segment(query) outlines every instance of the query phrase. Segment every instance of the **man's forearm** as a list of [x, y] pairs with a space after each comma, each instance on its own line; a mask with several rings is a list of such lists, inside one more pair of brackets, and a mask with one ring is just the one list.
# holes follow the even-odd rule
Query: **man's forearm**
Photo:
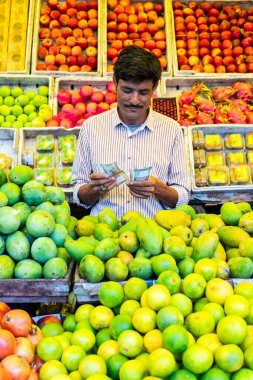
[[178, 194], [176, 190], [170, 187], [161, 181], [159, 180], [157, 181], [156, 181], [154, 194], [156, 198], [166, 206], [170, 207], [171, 208], [175, 208], [176, 205], [178, 200]]

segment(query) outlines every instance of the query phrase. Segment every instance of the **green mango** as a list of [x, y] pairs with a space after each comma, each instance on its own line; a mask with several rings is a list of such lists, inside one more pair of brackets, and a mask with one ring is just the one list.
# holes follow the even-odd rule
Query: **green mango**
[[88, 215], [86, 215], [81, 219], [84, 220], [88, 221], [94, 224], [97, 224], [98, 222], [98, 216]]
[[86, 237], [88, 236], [81, 236], [83, 237], [79, 237], [78, 240], [79, 241], [81, 241], [91, 245], [95, 247], [99, 244], [99, 241], [97, 240], [92, 236]]
[[155, 221], [149, 218], [145, 218], [140, 220], [137, 226], [137, 228], [136, 233], [142, 247], [153, 255], [156, 255], [162, 252], [163, 242], [163, 238], [162, 233], [159, 227]]
[[127, 231], [131, 231], [136, 233], [137, 227], [138, 224], [141, 219], [144, 219], [142, 218], [135, 218], [131, 219], [126, 223], [120, 227], [119, 231], [119, 235], [120, 235], [125, 232]]
[[114, 231], [118, 230], [119, 226], [119, 223], [116, 214], [109, 208], [104, 208], [98, 215], [98, 222], [101, 223], [106, 223], [110, 227], [112, 231]]
[[232, 248], [238, 248], [241, 241], [246, 238], [249, 238], [250, 236], [247, 232], [243, 230], [243, 229], [236, 226], [224, 226], [217, 230], [217, 233], [222, 244]]
[[177, 236], [181, 238], [185, 243], [186, 245], [190, 245], [191, 242], [193, 237], [193, 234], [190, 228], [185, 226], [176, 226], [171, 229], [170, 234], [173, 236]]
[[78, 220], [77, 218], [73, 216], [69, 216], [69, 223], [67, 229], [68, 233], [71, 238], [75, 240], [77, 237], [77, 236], [74, 230], [75, 228], [75, 226]]
[[204, 219], [196, 217], [191, 223], [190, 228], [193, 234], [193, 237], [198, 237], [204, 232], [209, 231], [209, 226], [208, 222]]
[[245, 214], [252, 211], [252, 209], [250, 203], [246, 202], [240, 202], [235, 204], [237, 208], [241, 211], [242, 214]]
[[226, 252], [222, 244], [219, 242], [215, 251], [213, 255], [213, 257], [216, 257], [226, 261]]
[[187, 204], [183, 204], [178, 206], [177, 205], [176, 210], [180, 210], [186, 213], [190, 216], [191, 220], [195, 219], [196, 217], [196, 213], [195, 209], [191, 206]]
[[79, 267], [79, 272], [81, 277], [86, 279], [91, 283], [97, 283], [102, 281], [104, 276], [105, 271], [104, 264], [99, 258], [93, 255], [86, 255], [81, 261]]
[[227, 250], [226, 253], [227, 260], [229, 260], [233, 257], [237, 257], [240, 256], [239, 249], [240, 248], [231, 248]]
[[[139, 248], [135, 254], [136, 259], [137, 257], [142, 258], [146, 258], [148, 259], [152, 257], [150, 256], [152, 256], [150, 252], [146, 251], [145, 249], [141, 247], [142, 248]], [[153, 257], [155, 257], [154, 255]]]
[[111, 238], [104, 238], [95, 248], [94, 255], [104, 261], [109, 259], [112, 257], [116, 256], [116, 254], [120, 251], [120, 247], [118, 243], [115, 239]]
[[242, 215], [242, 214], [238, 207], [232, 202], [225, 202], [221, 207], [220, 211], [221, 217], [227, 225], [232, 226], [237, 226]]
[[225, 224], [223, 220], [220, 215], [214, 214], [204, 214], [203, 217], [204, 220], [208, 223], [209, 227], [210, 230], [214, 228], [220, 228], [224, 226], [225, 226]]
[[95, 226], [96, 225], [91, 222], [83, 219], [79, 219], [76, 224], [74, 229], [75, 233], [79, 236], [90, 236], [94, 233], [93, 232]]
[[177, 262], [181, 260], [187, 256], [187, 252], [186, 245], [184, 241], [184, 240], [177, 236], [170, 236], [164, 240], [164, 252], [170, 254]]
[[206, 231], [201, 234], [194, 245], [193, 249], [192, 256], [191, 256], [194, 260], [196, 262], [201, 259], [206, 258], [212, 258], [217, 247], [219, 242], [219, 238], [217, 234], [212, 232]]
[[251, 277], [253, 273], [253, 263], [251, 259], [247, 257], [232, 257], [228, 262], [228, 264], [230, 272], [232, 278], [240, 278], [247, 279], [251, 278]]
[[119, 236], [119, 243], [121, 250], [128, 251], [126, 252], [134, 253], [138, 250], [139, 246], [139, 242], [136, 233], [131, 231], [126, 231]]
[[191, 219], [189, 215], [183, 211], [179, 210], [159, 210], [155, 215], [155, 219], [158, 225], [159, 225], [169, 231], [174, 227], [176, 226], [181, 225], [189, 227], [191, 224]]
[[163, 240], [164, 240], [168, 237], [171, 236], [171, 233], [167, 230], [164, 228], [160, 226], [159, 227], [159, 228], [162, 233]]
[[70, 206], [69, 205], [67, 201], [65, 199], [63, 203], [62, 201], [62, 204], [53, 206], [55, 207], [55, 213], [59, 212], [63, 212], [70, 216], [71, 214]]
[[239, 221], [239, 227], [240, 227], [245, 231], [249, 233], [253, 233], [253, 211], [247, 213], [243, 215], [242, 215]]
[[90, 244], [86, 243], [82, 241], [76, 240], [71, 239], [73, 238], [67, 237], [65, 243], [64, 242], [64, 247], [72, 258], [79, 264], [83, 257], [89, 254], [89, 255], [94, 253], [95, 247]]
[[98, 240], [100, 241], [106, 238], [110, 238], [113, 236], [113, 232], [109, 226], [108, 224], [104, 223], [98, 223], [94, 226], [93, 233], [94, 237]]
[[142, 217], [141, 214], [135, 211], [129, 211], [125, 213], [121, 218], [121, 224], [122, 226], [129, 222], [130, 220], [137, 219], [141, 217]]
[[243, 240], [242, 240], [239, 245], [239, 252], [240, 256], [244, 257], [248, 257], [252, 259], [253, 259], [253, 238], [247, 238]]

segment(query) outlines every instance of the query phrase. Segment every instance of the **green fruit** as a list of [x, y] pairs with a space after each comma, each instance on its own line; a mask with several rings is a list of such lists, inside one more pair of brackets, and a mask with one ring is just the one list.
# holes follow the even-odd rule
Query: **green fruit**
[[22, 114], [17, 117], [17, 121], [19, 121], [23, 123], [24, 124], [28, 122], [28, 116], [26, 114]]
[[55, 222], [58, 224], [60, 224], [66, 227], [67, 229], [70, 221], [70, 216], [63, 212], [56, 212], [55, 218]]
[[9, 177], [10, 182], [14, 183], [19, 186], [22, 186], [27, 182], [31, 180], [32, 180], [34, 175], [33, 170], [31, 167], [24, 165], [16, 165], [10, 170]]
[[76, 224], [74, 228], [75, 233], [80, 237], [87, 236], [87, 237], [93, 234], [94, 226], [94, 224], [93, 223], [83, 219], [80, 219]]
[[54, 230], [50, 236], [49, 236], [55, 243], [57, 247], [63, 247], [64, 244], [68, 235], [68, 233], [67, 228], [60, 224], [55, 224], [55, 226]]
[[35, 180], [30, 180], [23, 185], [22, 190], [22, 196], [25, 202], [29, 205], [36, 206], [45, 201], [46, 199], [46, 190], [44, 185], [39, 182]]
[[86, 255], [81, 261], [79, 265], [79, 272], [81, 277], [87, 279], [89, 283], [90, 282], [93, 283], [97, 283], [102, 281], [104, 276], [105, 270], [103, 262], [99, 258], [94, 256], [95, 255]]
[[28, 116], [28, 121], [32, 123], [34, 119], [35, 120], [36, 119], [38, 115], [37, 116], [37, 112], [31, 112]]
[[5, 183], [5, 184], [1, 186], [0, 191], [4, 193], [7, 196], [8, 200], [8, 205], [12, 205], [18, 202], [20, 202], [19, 201], [21, 197], [21, 190], [19, 186], [13, 183]]
[[196, 262], [201, 259], [206, 258], [211, 258], [214, 254], [219, 242], [219, 238], [217, 234], [209, 231], [206, 231], [201, 234], [198, 238], [195, 244], [194, 244], [192, 256], [193, 260]]
[[[240, 228], [236, 226], [225, 226], [218, 229], [217, 232], [220, 241], [223, 245], [234, 248], [238, 248], [241, 241], [246, 238], [249, 238], [250, 236], [247, 232]], [[240, 219], [245, 216], [249, 214], [244, 214]]]
[[52, 216], [54, 219], [56, 214], [54, 204], [53, 206], [52, 202], [46, 201], [41, 203], [37, 206], [36, 205], [36, 210], [42, 210], [47, 212], [52, 215]]
[[55, 205], [61, 205], [65, 200], [65, 195], [64, 191], [60, 188], [55, 186], [47, 186], [46, 189], [46, 201], [48, 201]]
[[63, 259], [59, 258], [56, 257], [49, 260], [44, 264], [43, 271], [43, 277], [47, 279], [54, 279], [63, 278], [67, 275], [68, 269], [66, 262]]
[[68, 204], [66, 200], [61, 204], [60, 205], [56, 204], [55, 206], [55, 210], [56, 214], [58, 212], [63, 212], [70, 216], [71, 213], [69, 204]]
[[96, 247], [94, 253], [94, 255], [102, 260], [107, 260], [116, 255], [120, 250], [120, 248], [117, 242], [117, 241], [112, 238], [104, 238]]
[[25, 92], [25, 95], [28, 96], [29, 100], [33, 100], [33, 98], [38, 94], [33, 90], [29, 90]]
[[12, 258], [17, 262], [28, 258], [30, 254], [30, 243], [28, 239], [24, 233], [20, 231], [16, 231], [8, 236], [6, 240], [6, 250], [11, 258]]
[[129, 211], [125, 213], [121, 218], [121, 224], [122, 226], [129, 222], [130, 220], [135, 219], [139, 219], [141, 216], [142, 218], [141, 214], [135, 211]]
[[249, 233], [253, 233], [253, 211], [251, 211], [247, 213], [243, 215], [242, 215], [239, 221], [239, 227], [240, 227], [245, 231]]
[[0, 255], [3, 255], [5, 251], [5, 240], [1, 235], [0, 237]]
[[47, 109], [40, 109], [38, 113], [38, 117], [41, 117], [45, 122], [49, 121], [52, 117], [52, 111]]
[[1, 115], [6, 117], [7, 116], [11, 114], [11, 108], [8, 106], [4, 104], [0, 105], [0, 113]]
[[49, 93], [49, 87], [44, 85], [42, 85], [38, 87], [38, 94], [44, 96], [48, 97]]
[[222, 218], [227, 225], [233, 226], [237, 226], [242, 215], [242, 214], [238, 207], [232, 202], [225, 202], [221, 207], [220, 211], [221, 215]]
[[121, 234], [119, 237], [119, 244], [122, 250], [132, 253], [134, 253], [138, 250], [139, 246], [139, 242], [137, 237], [135, 233], [131, 231], [126, 231], [126, 232]]
[[9, 114], [11, 115], [6, 116], [5, 119], [6, 122], [9, 122], [13, 124], [16, 120], [16, 116]]
[[193, 207], [187, 204], [183, 204], [178, 206], [177, 205], [176, 210], [180, 210], [184, 212], [190, 216], [191, 220], [194, 220], [196, 217], [196, 212]]
[[151, 278], [153, 272], [151, 262], [149, 259], [145, 258], [133, 258], [128, 265], [129, 273], [129, 277], [137, 277], [145, 280]]
[[183, 226], [175, 226], [170, 230], [170, 234], [173, 236], [176, 236], [180, 238], [184, 241], [186, 245], [189, 245], [193, 237], [193, 234], [189, 227]]
[[204, 232], [209, 230], [209, 225], [207, 221], [198, 217], [191, 222], [190, 228], [193, 234], [193, 237], [198, 237]]
[[67, 265], [69, 265], [72, 259], [70, 255], [68, 253], [66, 249], [62, 247], [58, 247], [57, 250], [57, 256], [55, 257], [58, 257], [62, 259], [66, 262]]
[[[31, 119], [32, 125], [33, 128], [38, 128], [45, 127], [45, 122], [42, 117], [36, 116], [38, 117], [35, 117], [32, 121]], [[31, 113], [29, 116], [32, 115]], [[30, 117], [29, 120], [30, 122]]]
[[120, 259], [116, 257], [113, 257], [106, 261], [105, 266], [105, 273], [108, 280], [117, 281], [125, 281], [128, 275], [128, 269], [127, 265], [123, 263]]
[[236, 203], [236, 207], [240, 210], [242, 214], [244, 214], [248, 212], [252, 211], [250, 203], [246, 202], [238, 202], [240, 203]]
[[1, 192], [0, 193], [0, 207], [6, 206], [8, 203], [8, 198], [5, 193]]
[[3, 184], [7, 183], [7, 177], [6, 172], [2, 169], [0, 169], [0, 186], [4, 185]]
[[39, 107], [44, 104], [47, 104], [48, 102], [48, 100], [46, 96], [41, 95], [37, 95], [33, 98], [32, 102], [35, 107]]
[[119, 227], [119, 225], [117, 217], [115, 213], [109, 208], [104, 208], [98, 215], [98, 222], [100, 223], [104, 223], [108, 225], [112, 231], [116, 231]]
[[12, 206], [14, 209], [18, 211], [21, 219], [20, 227], [23, 227], [26, 223], [26, 221], [31, 212], [31, 209], [29, 205], [28, 205], [24, 202], [18, 202]]
[[18, 279], [38, 279], [42, 277], [42, 268], [41, 264], [33, 260], [29, 259], [25, 259], [16, 264], [14, 272], [14, 277]]
[[184, 226], [189, 227], [191, 223], [191, 219], [189, 215], [183, 211], [177, 209], [175, 210], [161, 210], [156, 213], [155, 218], [156, 222], [162, 227], [170, 231], [173, 227], [180, 225]]
[[253, 263], [251, 259], [246, 257], [232, 257], [228, 262], [229, 269], [231, 277], [234, 278], [243, 278], [247, 279], [252, 277], [253, 271]]
[[162, 232], [161, 231], [157, 223], [153, 220], [149, 218], [145, 218], [140, 220], [137, 226], [136, 233], [139, 240], [140, 244], [145, 250], [149, 252], [153, 255], [156, 255], [162, 252], [163, 240]]
[[53, 240], [48, 237], [41, 237], [36, 239], [33, 243], [31, 247], [31, 255], [33, 259], [42, 264], [46, 263], [49, 259], [55, 258], [57, 255], [57, 249], [56, 245]]
[[10, 122], [6, 122], [8, 121], [4, 122], [1, 124], [1, 128], [12, 128], [12, 123]]
[[170, 254], [176, 261], [180, 261], [181, 260], [187, 256], [186, 244], [185, 243], [182, 239], [177, 236], [170, 236], [164, 240], [164, 252]]
[[5, 97], [10, 95], [11, 93], [11, 89], [7, 86], [4, 85], [0, 87], [0, 96]]
[[176, 271], [177, 267], [176, 261], [173, 256], [169, 255], [171, 254], [162, 253], [162, 254], [155, 256], [153, 256], [151, 260], [152, 268], [156, 276], [158, 277], [162, 272], [170, 270], [171, 271]]
[[15, 266], [15, 262], [12, 259], [12, 258], [6, 255], [1, 255], [0, 258], [0, 279], [9, 279], [13, 278]]
[[8, 96], [4, 98], [3, 103], [4, 104], [8, 106], [8, 107], [12, 107], [14, 105], [15, 101], [14, 97], [12, 96]]
[[28, 96], [24, 94], [19, 95], [16, 99], [15, 97], [15, 104], [17, 104], [23, 107], [24, 106], [28, 104], [30, 100]]
[[21, 95], [23, 94], [23, 90], [19, 87], [13, 87], [11, 90], [11, 95], [15, 98], [16, 98]]
[[23, 109], [20, 105], [16, 104], [12, 107], [11, 113], [17, 117], [18, 116], [22, 114], [23, 114]]
[[18, 230], [19, 227], [21, 222], [21, 218], [18, 211], [8, 206], [4, 206], [0, 208], [0, 232], [4, 234], [10, 234]]
[[113, 233], [113, 232], [109, 226], [107, 224], [103, 223], [97, 223], [94, 228], [93, 233], [94, 237], [98, 240], [100, 241], [106, 238], [108, 238], [112, 237]]
[[69, 237], [67, 237], [65, 243], [64, 242], [64, 247], [72, 258], [77, 262], [78, 262], [79, 264], [83, 257], [84, 257], [89, 254], [90, 255], [94, 253], [95, 247], [90, 244], [80, 241], [76, 241]]
[[36, 112], [36, 109], [34, 105], [32, 104], [27, 104], [24, 108], [23, 110], [26, 115], [29, 115], [33, 113], [34, 112]]
[[[53, 233], [55, 226], [55, 222], [53, 218], [50, 214], [45, 211], [41, 211], [40, 210], [32, 212], [29, 216], [28, 216], [26, 224], [27, 229], [28, 233], [37, 238], [38, 237], [43, 237], [51, 235]], [[0, 211], [1, 213], [1, 208]]]
[[181, 278], [185, 278], [188, 275], [192, 273], [193, 273], [195, 264], [195, 262], [191, 257], [187, 257], [177, 263], [177, 268], [178, 266], [180, 276]]

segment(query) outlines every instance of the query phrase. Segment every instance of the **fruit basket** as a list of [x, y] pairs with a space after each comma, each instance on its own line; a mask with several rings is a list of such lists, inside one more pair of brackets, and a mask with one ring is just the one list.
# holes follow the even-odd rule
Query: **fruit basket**
[[199, 0], [192, 2], [188, 0], [181, 1], [171, 1], [169, 5], [169, 12], [171, 15], [172, 28], [173, 72], [174, 76], [214, 76], [221, 75], [225, 77], [244, 76], [252, 77], [253, 69], [252, 57], [253, 53], [252, 40], [253, 27], [252, 18], [253, 10], [251, 1], [230, 1], [216, 2], [212, 0], [207, 2]]
[[[102, 76], [102, 68], [101, 53], [102, 49], [101, 40], [101, 34], [102, 28], [98, 27], [101, 23], [102, 15], [102, 7], [100, 2], [87, 1], [82, 3], [93, 5], [95, 2], [99, 9], [91, 9], [95, 14], [91, 14], [92, 20], [96, 19], [96, 25], [88, 26], [88, 13], [90, 10], [87, 6], [85, 11], [81, 10], [82, 6], [78, 7], [78, 3], [69, 11], [65, 1], [59, 1], [56, 9], [53, 7], [47, 11], [47, 1], [42, 0], [36, 2], [33, 45], [32, 64], [31, 73], [41, 75], [48, 74], [56, 76], [59, 75], [69, 75], [70, 73], [76, 75], [81, 75]], [[81, 12], [86, 12], [84, 16]], [[80, 22], [84, 23], [81, 26]]]
[[3, 160], [1, 160], [5, 157], [9, 157], [12, 161], [10, 166], [16, 165], [17, 161], [18, 151], [19, 135], [19, 131], [16, 129], [9, 129], [1, 128], [0, 131], [0, 156], [2, 159], [0, 158], [0, 168], [3, 169], [7, 169], [10, 167], [6, 167]]
[[72, 173], [72, 165], [75, 151], [76, 141], [79, 134], [79, 128], [75, 128], [70, 131], [65, 129], [56, 127], [57, 128], [47, 128], [43, 129], [39, 128], [35, 129], [21, 129], [20, 133], [18, 155], [18, 163], [30, 166], [34, 169], [35, 175], [35, 179], [37, 179], [46, 185], [56, 185], [62, 188], [67, 195], [71, 195], [73, 191], [72, 181], [71, 177]]
[[67, 299], [70, 292], [70, 287], [72, 283], [73, 273], [74, 275], [75, 266], [72, 261], [72, 263], [70, 263], [67, 275], [62, 279], [54, 279], [50, 280], [46, 279], [38, 279], [34, 280], [30, 279], [6, 279], [0, 280], [0, 297], [2, 302], [17, 303], [58, 302], [66, 302]]
[[251, 195], [253, 187], [252, 178], [252, 165], [249, 156], [251, 148], [248, 142], [253, 130], [253, 126], [234, 125], [236, 126], [226, 125], [222, 125], [218, 128], [212, 125], [192, 126], [188, 128], [190, 170], [192, 182], [192, 198], [201, 200], [206, 203], [223, 203], [226, 201], [236, 199], [237, 202], [244, 201], [251, 201]]
[[0, 44], [0, 72], [2, 76], [6, 74], [30, 74], [32, 36], [34, 16], [35, 0], [20, 0], [22, 1], [15, 0], [11, 1], [7, 0], [0, 5], [1, 24], [2, 36]]
[[[169, 48], [171, 45], [171, 13], [167, 10], [168, 5], [166, 1], [160, 0], [153, 2], [149, 2], [144, 0], [138, 1], [132, 0], [130, 5], [125, 7], [112, 1], [108, 0], [104, 2], [106, 7], [103, 17], [102, 28], [103, 47], [107, 47], [103, 49], [103, 76], [111, 76], [113, 69], [113, 63], [117, 56], [120, 49], [123, 47], [133, 43], [137, 45], [153, 51], [161, 60], [161, 64], [163, 68], [163, 75], [172, 75], [172, 56]], [[120, 17], [120, 22], [115, 20]], [[130, 22], [129, 17], [133, 17]], [[150, 12], [147, 17], [148, 12]]]

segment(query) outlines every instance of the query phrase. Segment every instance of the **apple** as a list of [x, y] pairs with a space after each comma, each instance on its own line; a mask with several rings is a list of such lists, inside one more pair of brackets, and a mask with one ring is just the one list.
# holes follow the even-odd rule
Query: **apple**
[[228, 65], [226, 69], [228, 70], [226, 71], [232, 73], [236, 72], [237, 67], [236, 66], [235, 64], [232, 64]]
[[47, 70], [45, 69], [47, 68], [46, 64], [42, 63], [40, 63], [36, 65], [36, 70], [41, 71]]
[[86, 111], [89, 113], [96, 113], [97, 109], [97, 105], [98, 106], [96, 102], [91, 102], [87, 103], [86, 107]]
[[[128, 39], [129, 36], [128, 35], [126, 32], [122, 32], [118, 33], [118, 39], [123, 41]], [[147, 33], [146, 31], [145, 33]]]
[[160, 58], [162, 55], [162, 53], [160, 49], [156, 48], [152, 50], [151, 49], [151, 53], [157, 56], [157, 58]]
[[75, 56], [69, 55], [71, 56], [67, 56], [66, 61], [68, 65], [69, 66], [73, 66], [77, 65], [77, 57]]
[[54, 45], [53, 45], [49, 47], [48, 51], [50, 55], [51, 55], [51, 54], [56, 56], [59, 52], [60, 50], [60, 46]]
[[206, 39], [201, 39], [199, 42], [199, 48], [206, 47], [204, 48], [209, 48], [211, 45], [210, 41]]
[[92, 86], [86, 85], [80, 87], [79, 92], [83, 100], [89, 100], [89, 99], [92, 95], [94, 91]]
[[86, 39], [87, 38], [91, 36], [93, 36], [93, 30], [90, 28], [85, 28], [83, 31], [83, 35]]
[[227, 67], [230, 65], [235, 63], [235, 59], [231, 56], [225, 56], [223, 59], [223, 64], [226, 68]]
[[217, 57], [216, 55], [213, 59], [213, 63], [215, 67], [217, 67], [223, 65], [223, 59], [222, 57], [217, 55]]
[[76, 4], [76, 8], [78, 12], [81, 11], [86, 11], [88, 8], [88, 6], [86, 2], [81, 2], [83, 1], [79, 2]]
[[134, 6], [130, 4], [125, 7], [125, 11], [128, 15], [137, 13], [135, 11], [135, 10]]
[[74, 36], [70, 36], [66, 38], [66, 40], [67, 46], [68, 46], [72, 47], [76, 45], [76, 38]]
[[97, 57], [93, 56], [89, 56], [87, 59], [87, 65], [90, 66], [94, 71], [97, 67]]
[[232, 34], [230, 30], [225, 30], [227, 31], [222, 31], [220, 35], [220, 37], [222, 41], [225, 40], [231, 40], [232, 36]]
[[80, 67], [76, 65], [73, 65], [69, 67], [69, 71], [72, 72], [79, 72], [80, 71]]
[[205, 64], [203, 68], [204, 68], [204, 72], [207, 73], [215, 73], [216, 70], [215, 69], [214, 65], [213, 65], [209, 63], [210, 64]]
[[213, 63], [213, 57], [209, 55], [205, 55], [202, 59], [203, 66], [208, 65]]
[[113, 81], [111, 81], [107, 83], [106, 86], [106, 90], [107, 92], [111, 92], [115, 94], [116, 94], [116, 87]]
[[194, 13], [197, 18], [205, 15], [204, 11], [200, 8], [197, 8]]
[[92, 56], [96, 57], [97, 55], [97, 51], [96, 47], [90, 46], [89, 46], [85, 49], [85, 53], [87, 57], [91, 57]]
[[188, 61], [190, 66], [193, 66], [191, 67], [198, 65], [199, 65], [200, 62], [199, 57], [195, 56], [190, 56]]
[[[82, 11], [78, 11], [77, 15], [76, 16], [77, 20], [84, 20], [82, 19], [86, 20], [88, 19], [88, 15], [87, 11], [83, 10]], [[110, 21], [116, 20], [117, 18], [118, 17], [113, 13], [110, 13], [110, 15], [115, 15], [116, 17], [116, 18], [115, 18]]]
[[[128, 17], [127, 21], [129, 25], [132, 24], [137, 24], [138, 22], [138, 18], [136, 14], [132, 14], [128, 15]], [[119, 14], [118, 17], [120, 16]]]
[[107, 56], [109, 59], [113, 59], [113, 58], [118, 56], [118, 50], [115, 48], [109, 48], [107, 51]]
[[49, 53], [48, 49], [46, 47], [42, 47], [38, 49], [38, 55], [39, 59], [44, 60], [45, 58]]
[[70, 103], [71, 103], [71, 95], [70, 91], [66, 90], [67, 89], [62, 89], [57, 95], [57, 100], [59, 105], [62, 106], [65, 104]]
[[56, 45], [57, 45], [61, 46], [66, 45], [66, 41], [64, 37], [58, 37], [58, 39], [57, 37], [55, 41]]
[[67, 15], [71, 18], [77, 18], [77, 13], [78, 13], [77, 9], [73, 8], [68, 8], [67, 11]]
[[156, 11], [157, 14], [160, 15], [163, 13], [164, 9], [164, 7], [162, 3], [154, 3], [153, 10]]
[[183, 48], [179, 48], [181, 49], [177, 49], [177, 56], [187, 56], [187, 50]]
[[92, 69], [89, 65], [85, 64], [86, 65], [81, 66], [81, 70], [80, 71], [84, 72], [88, 72], [92, 71]]
[[249, 46], [252, 46], [252, 39], [249, 37], [242, 39], [241, 41], [241, 45], [244, 49], [245, 48]]
[[98, 29], [98, 19], [93, 18], [93, 19], [88, 20], [88, 27], [95, 31]]
[[166, 57], [162, 56], [163, 57], [158, 58], [161, 66], [163, 70], [165, 70], [167, 66], [167, 61]]
[[249, 46], [244, 49], [244, 54], [247, 56], [252, 56], [253, 54], [253, 46]]
[[236, 71], [236, 72], [241, 73], [247, 73], [247, 67], [246, 63], [241, 63], [237, 66]]
[[58, 71], [58, 67], [57, 66], [53, 64], [49, 64], [48, 66], [47, 64], [46, 70], [49, 71]]
[[58, 20], [53, 20], [51, 21], [49, 26], [50, 30], [60, 28], [60, 24]]
[[231, 40], [223, 40], [222, 43], [222, 47], [223, 51], [225, 49], [232, 49], [233, 44]]
[[83, 56], [78, 56], [77, 59], [77, 65], [81, 67], [82, 66], [87, 64], [87, 57]]
[[48, 2], [47, 2], [49, 7], [52, 9], [56, 9], [58, 4], [58, 0], [48, 0]]
[[63, 71], [68, 72], [69, 70], [69, 66], [66, 64], [61, 65], [59, 67], [59, 71]]
[[48, 38], [44, 38], [46, 39], [43, 39], [41, 43], [42, 47], [44, 47], [48, 48], [53, 45], [53, 43], [52, 39]]
[[62, 127], [66, 129], [70, 129], [74, 128], [74, 124], [72, 120], [66, 119], [62, 119], [60, 122], [60, 127]]
[[42, 6], [40, 10], [40, 15], [50, 15], [51, 11], [51, 8], [47, 6]]
[[62, 37], [66, 38], [71, 36], [72, 34], [72, 29], [68, 27], [64, 27], [63, 29], [62, 27]]
[[231, 49], [223, 49], [223, 55], [224, 57], [229, 56], [231, 56], [232, 58], [233, 54], [233, 50]]
[[59, 51], [59, 53], [65, 55], [67, 57], [71, 55], [71, 47], [66, 45], [61, 45]]
[[246, 64], [247, 68], [247, 72], [253, 73], [253, 63], [248, 63]]
[[217, 48], [221, 48], [222, 44], [220, 40], [212, 40], [211, 43], [211, 48], [214, 48], [212, 49]]
[[75, 104], [75, 109], [77, 109], [82, 115], [85, 114], [86, 110], [86, 106], [84, 102], [81, 101]]
[[49, 26], [51, 19], [49, 15], [45, 15], [45, 14], [41, 16], [40, 17], [39, 22], [40, 20], [40, 25], [45, 26]]
[[217, 56], [221, 56], [222, 54], [222, 52], [220, 48], [215, 48], [211, 50], [211, 55], [213, 58]]
[[97, 107], [96, 111], [97, 113], [101, 113], [105, 111], [110, 109], [110, 108], [109, 104], [105, 102], [102, 102], [98, 104]]
[[50, 38], [51, 34], [51, 31], [47, 28], [41, 28], [39, 31], [39, 36], [41, 39]]
[[118, 14], [118, 17], [115, 13], [111, 13], [111, 15], [112, 15], [116, 18], [113, 20], [117, 20], [118, 23], [126, 23], [128, 22], [128, 18], [130, 16], [126, 13], [124, 13]]
[[[127, 33], [128, 31], [128, 24], [126, 23], [119, 23], [118, 26], [118, 32], [123, 32]], [[147, 30], [147, 24], [145, 24], [146, 28]]]
[[105, 96], [103, 92], [101, 91], [94, 91], [91, 96], [90, 99], [92, 102], [96, 102], [97, 104], [104, 101]]
[[73, 28], [72, 34], [76, 39], [80, 37], [83, 37], [83, 32], [81, 28], [75, 28], [74, 30]]
[[60, 3], [57, 5], [57, 8], [60, 12], [62, 14], [66, 14], [68, 7], [67, 9], [67, 4], [65, 3]]
[[[233, 50], [233, 56], [235, 57], [239, 56], [243, 54], [244, 50], [241, 46], [236, 46], [238, 47], [234, 47]], [[245, 53], [247, 56], [246, 50]], [[247, 47], [245, 50], [248, 49]]]
[[182, 55], [177, 57], [178, 59], [178, 66], [181, 67], [183, 65], [188, 64], [188, 59], [185, 55]]
[[199, 56], [199, 52], [198, 48], [190, 48], [192, 49], [188, 49], [188, 57], [193, 56]]
[[72, 17], [69, 19], [69, 20], [67, 25], [72, 29], [77, 28], [78, 26], [78, 20], [76, 18]]
[[221, 73], [219, 74], [226, 73], [226, 67], [222, 65], [218, 66], [217, 66], [215, 70], [216, 73]]
[[87, 39], [84, 37], [78, 37], [76, 40], [76, 45], [81, 47], [82, 48], [86, 48], [88, 46]]
[[73, 46], [71, 50], [71, 55], [73, 56], [77, 56], [75, 57], [80, 56], [82, 55], [82, 49], [81, 47], [76, 45], [77, 46]]
[[87, 20], [83, 19], [82, 19], [78, 21], [78, 28], [82, 29], [83, 30], [87, 28], [88, 28], [88, 24]]
[[204, 56], [209, 55], [210, 55], [210, 49], [206, 47], [201, 47], [199, 50], [199, 56], [203, 58]]
[[60, 29], [54, 28], [56, 29], [52, 29], [51, 33], [51, 37], [56, 40], [57, 38], [62, 37], [62, 34]]

